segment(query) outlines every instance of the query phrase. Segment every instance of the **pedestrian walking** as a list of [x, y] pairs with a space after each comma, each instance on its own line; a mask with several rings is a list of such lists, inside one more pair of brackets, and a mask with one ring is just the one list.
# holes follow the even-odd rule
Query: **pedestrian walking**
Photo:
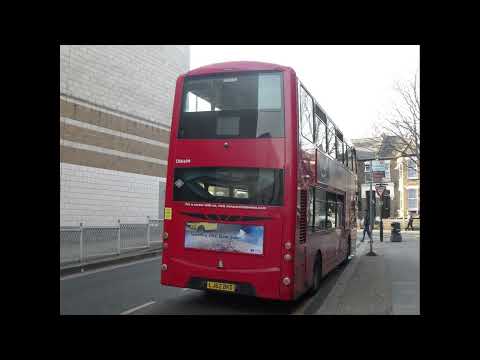
[[412, 231], [413, 229], [414, 231], [413, 227], [413, 217], [411, 213], [409, 213], [408, 218], [408, 223], [406, 229], [407, 231], [410, 227]]
[[362, 242], [364, 242], [365, 234], [366, 233], [367, 233], [371, 241], [372, 239], [370, 228], [370, 222], [369, 213], [367, 209], [365, 212], [364, 222], [364, 226], [363, 237], [361, 241]]

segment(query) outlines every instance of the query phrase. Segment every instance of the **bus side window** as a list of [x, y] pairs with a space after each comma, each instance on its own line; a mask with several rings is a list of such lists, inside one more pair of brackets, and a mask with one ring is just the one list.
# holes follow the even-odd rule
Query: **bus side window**
[[334, 124], [330, 121], [328, 121], [327, 130], [327, 141], [328, 139], [327, 148], [327, 153], [335, 159], [336, 159], [336, 142], [335, 129]]
[[327, 209], [326, 214], [327, 218], [326, 223], [326, 227], [327, 229], [331, 229], [336, 227], [336, 213], [337, 209], [336, 196], [334, 193], [327, 193]]
[[326, 229], [326, 192], [323, 190], [316, 189], [315, 200], [315, 229], [318, 230], [322, 230]]
[[311, 229], [312, 231], [314, 224], [315, 202], [315, 190], [312, 186], [309, 190], [308, 199], [307, 220], [307, 225], [310, 231]]
[[321, 151], [326, 152], [327, 152], [327, 142], [326, 136], [327, 132], [326, 125], [323, 121], [319, 116], [315, 116], [315, 127], [316, 133], [315, 135], [317, 146]]
[[344, 145], [344, 162], [346, 167], [348, 168], [349, 166], [349, 155], [350, 151], [349, 147], [345, 142]]
[[343, 155], [343, 143], [337, 136], [336, 139], [336, 146], [337, 150], [336, 151], [336, 157], [339, 162], [342, 163], [344, 162]]
[[340, 195], [337, 195], [337, 207], [336, 226], [338, 228], [343, 228], [345, 227], [345, 223], [344, 204], [344, 197]]
[[311, 96], [307, 93], [303, 86], [300, 86], [300, 117], [301, 133], [302, 137], [309, 141], [309, 142], [313, 143], [315, 142], [314, 135], [314, 123], [313, 104], [313, 100]]
[[352, 159], [354, 166], [354, 173], [357, 174], [357, 164], [356, 151], [357, 150], [353, 149], [352, 154]]

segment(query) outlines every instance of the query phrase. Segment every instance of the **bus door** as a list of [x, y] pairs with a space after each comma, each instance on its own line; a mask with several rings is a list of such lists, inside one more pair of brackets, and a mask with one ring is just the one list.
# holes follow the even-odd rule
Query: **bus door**
[[337, 236], [337, 250], [336, 254], [337, 258], [337, 261], [341, 260], [342, 256], [347, 248], [347, 240], [345, 226], [345, 216], [344, 195], [336, 195], [336, 229], [335, 229]]

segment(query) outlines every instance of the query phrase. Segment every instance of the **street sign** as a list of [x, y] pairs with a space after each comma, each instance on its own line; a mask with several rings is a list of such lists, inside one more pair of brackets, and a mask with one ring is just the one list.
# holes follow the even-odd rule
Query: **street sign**
[[382, 196], [386, 188], [385, 186], [381, 185], [377, 185], [376, 184], [375, 189], [380, 198], [382, 198]]
[[385, 176], [385, 172], [377, 171], [373, 171], [372, 174], [372, 181], [375, 182], [381, 181], [383, 180]]
[[372, 161], [372, 171], [375, 172], [385, 172], [386, 166], [384, 159], [379, 161]]

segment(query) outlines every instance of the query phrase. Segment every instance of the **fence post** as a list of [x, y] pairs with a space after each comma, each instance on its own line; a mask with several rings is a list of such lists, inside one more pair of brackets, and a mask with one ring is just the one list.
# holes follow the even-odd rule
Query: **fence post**
[[83, 239], [83, 224], [84, 223], [80, 222], [80, 263], [83, 263], [84, 258]]
[[120, 254], [121, 250], [121, 246], [120, 239], [121, 241], [120, 234], [120, 219], [118, 219], [118, 230], [117, 247], [117, 253]]
[[147, 216], [147, 247], [150, 247], [150, 218], [151, 217]]

